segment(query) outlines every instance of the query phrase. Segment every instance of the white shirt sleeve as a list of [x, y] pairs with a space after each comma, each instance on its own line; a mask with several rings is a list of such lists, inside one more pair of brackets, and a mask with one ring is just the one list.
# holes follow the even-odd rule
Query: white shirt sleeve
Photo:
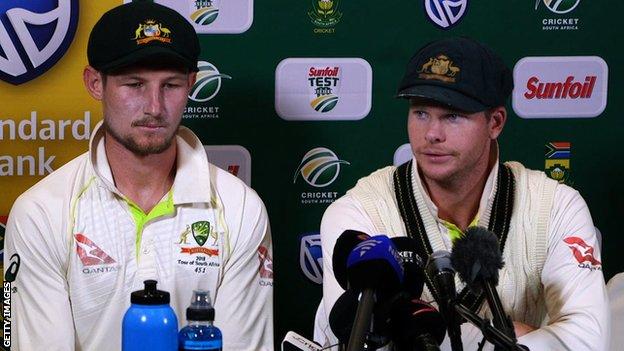
[[559, 186], [555, 194], [549, 231], [548, 251], [541, 278], [544, 289], [545, 300], [549, 322], [544, 326], [518, 339], [520, 343], [526, 345], [533, 351], [547, 350], [551, 351], [564, 350], [607, 350], [609, 339], [609, 319], [608, 300], [601, 265], [600, 249], [589, 210], [584, 200], [576, 190], [566, 186]]
[[273, 253], [272, 243], [268, 218], [266, 210], [261, 200], [253, 190], [247, 189], [243, 208], [239, 216], [240, 224], [235, 224], [241, 231], [231, 236], [231, 255], [225, 265], [223, 273], [223, 279], [216, 294], [215, 305], [216, 314], [215, 325], [220, 328], [223, 334], [224, 350], [256, 350], [260, 351], [273, 350], [273, 269], [272, 265]]
[[38, 205], [22, 197], [15, 202], [11, 211], [6, 229], [4, 255], [4, 270], [11, 269], [15, 279], [11, 284], [11, 350], [39, 350], [44, 344], [46, 350], [74, 350], [75, 346], [74, 328], [66, 278], [66, 270], [67, 250], [62, 250], [64, 241], [61, 226], [53, 223], [61, 221], [57, 218], [51, 218], [43, 206]]

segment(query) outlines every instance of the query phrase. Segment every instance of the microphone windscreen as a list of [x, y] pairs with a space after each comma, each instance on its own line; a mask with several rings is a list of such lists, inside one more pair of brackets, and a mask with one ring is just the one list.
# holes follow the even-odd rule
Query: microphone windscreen
[[402, 260], [391, 241], [386, 235], [377, 235], [357, 245], [350, 254], [347, 260], [347, 275], [350, 286], [360, 291], [369, 288], [374, 289], [378, 296], [387, 294], [391, 294], [398, 291], [403, 282], [404, 274], [402, 264]]
[[355, 290], [348, 289], [337, 299], [329, 314], [329, 324], [332, 331], [341, 343], [345, 344], [348, 342], [353, 325], [358, 305], [358, 294]]
[[494, 233], [482, 227], [471, 227], [466, 230], [465, 234], [455, 241], [452, 252], [451, 257], [452, 264], [459, 275], [460, 279], [468, 285], [473, 290], [479, 290], [475, 283], [480, 280], [489, 281], [496, 285], [498, 284], [499, 275], [499, 271], [503, 266], [503, 261], [499, 246], [498, 239]]
[[413, 238], [405, 237], [395, 237], [391, 239], [403, 261], [404, 277], [403, 290], [408, 293], [410, 297], [420, 297], [422, 293], [425, 284], [424, 269], [424, 264], [417, 252], [417, 246], [415, 241]]
[[371, 237], [368, 234], [354, 230], [345, 230], [338, 238], [335, 244], [332, 257], [332, 263], [334, 275], [341, 287], [345, 290], [347, 289], [347, 259], [352, 250], [360, 243]]

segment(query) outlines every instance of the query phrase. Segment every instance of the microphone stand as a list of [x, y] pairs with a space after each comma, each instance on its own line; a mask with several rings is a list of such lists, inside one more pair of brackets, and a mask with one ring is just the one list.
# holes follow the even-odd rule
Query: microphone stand
[[518, 344], [516, 339], [509, 336], [492, 326], [488, 319], [483, 319], [461, 304], [454, 301], [452, 304], [455, 311], [462, 317], [480, 329], [486, 340], [497, 346], [501, 347], [506, 350], [513, 351], [530, 351], [526, 346]]
[[362, 351], [364, 348], [366, 337], [370, 327], [375, 298], [375, 294], [373, 289], [363, 289], [356, 313], [354, 323], [350, 335], [347, 347], [347, 351]]

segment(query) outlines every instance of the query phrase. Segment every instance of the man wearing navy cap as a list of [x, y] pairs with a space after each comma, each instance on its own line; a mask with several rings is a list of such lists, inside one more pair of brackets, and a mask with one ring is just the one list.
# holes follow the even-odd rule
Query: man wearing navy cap
[[180, 125], [188, 94], [195, 81], [200, 46], [194, 28], [175, 10], [147, 1], [137, 1], [114, 8], [103, 15], [91, 32], [88, 47], [89, 64], [84, 71], [84, 83], [91, 96], [102, 102], [103, 121], [95, 127], [88, 151], [51, 174], [19, 197], [11, 210], [6, 231], [5, 246], [7, 274], [12, 282], [11, 299], [13, 350], [120, 350], [122, 317], [130, 304], [130, 292], [142, 289], [144, 279], [156, 279], [159, 289], [171, 292], [171, 304], [177, 315], [180, 327], [187, 324], [184, 312], [195, 289], [209, 289], [216, 312], [215, 325], [222, 329], [225, 350], [273, 350], [272, 278], [272, 245], [266, 209], [257, 194], [236, 177], [208, 163], [202, 143], [190, 130]]
[[[324, 267], [323, 300], [319, 311], [328, 314], [343, 290], [334, 277], [332, 266], [333, 247], [340, 234], [349, 229], [371, 234], [382, 233], [391, 237], [412, 236], [424, 261], [435, 250], [452, 251], [454, 240], [462, 236], [468, 227], [477, 225], [491, 229], [498, 238], [505, 263], [497, 288], [506, 313], [511, 317], [519, 343], [533, 350], [603, 350], [607, 349], [609, 328], [608, 307], [604, 280], [601, 270], [600, 249], [587, 205], [576, 190], [550, 179], [542, 172], [527, 169], [517, 162], [499, 162], [498, 138], [507, 120], [506, 102], [513, 88], [512, 75], [500, 57], [485, 45], [469, 38], [450, 38], [432, 42], [421, 48], [410, 60], [398, 90], [398, 97], [409, 100], [407, 127], [413, 156], [411, 161], [398, 167], [385, 167], [359, 180], [356, 186], [326, 210], [321, 225]], [[461, 327], [463, 350], [477, 350], [483, 338], [481, 331], [465, 322]], [[463, 284], [457, 283], [460, 301], [484, 317], [492, 318], [487, 304], [463, 290]], [[324, 323], [320, 317], [315, 338], [328, 344], [335, 341], [328, 329], [318, 328]], [[435, 301], [431, 282], [427, 280], [422, 300]], [[440, 349], [451, 350], [448, 335]], [[494, 349], [488, 343], [485, 349]]]

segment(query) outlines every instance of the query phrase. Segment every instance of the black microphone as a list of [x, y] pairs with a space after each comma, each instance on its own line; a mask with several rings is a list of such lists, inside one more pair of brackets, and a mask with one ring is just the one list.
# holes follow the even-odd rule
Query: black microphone
[[505, 313], [496, 289], [499, 277], [499, 271], [504, 265], [498, 242], [498, 239], [494, 233], [482, 227], [470, 227], [463, 236], [456, 240], [454, 244], [451, 256], [452, 265], [456, 270], [461, 280], [477, 295], [484, 291], [489, 306], [493, 316], [493, 325], [506, 335], [515, 340], [515, 332], [512, 321]]
[[445, 324], [442, 315], [431, 305], [419, 299], [404, 299], [396, 303], [393, 310], [391, 327], [392, 333], [392, 338], [396, 351], [412, 351], [416, 350], [425, 351], [440, 351], [439, 346], [444, 339], [446, 332]]
[[[351, 289], [347, 289], [335, 302], [329, 315], [329, 326], [341, 345], [347, 345], [353, 327], [354, 321], [358, 306], [358, 299], [359, 293]], [[373, 332], [366, 334], [365, 339], [366, 349], [375, 350], [388, 344], [390, 340], [385, 331], [389, 328], [384, 325], [386, 321], [376, 318], [377, 314], [375, 311]]]
[[433, 283], [435, 291], [434, 295], [438, 296], [438, 305], [441, 312], [447, 325], [447, 329], [451, 343], [451, 347], [453, 351], [463, 351], [463, 345], [461, 339], [460, 318], [455, 311], [456, 290], [454, 279], [455, 271], [452, 266], [449, 252], [443, 250], [439, 250], [432, 253], [429, 258], [426, 267], [426, 271]]
[[348, 286], [347, 271], [347, 260], [350, 253], [360, 243], [370, 238], [369, 235], [360, 231], [352, 230], [345, 230], [338, 238], [335, 244], [332, 257], [332, 263], [334, 275], [337, 281], [344, 290], [347, 290]]
[[354, 324], [349, 339], [347, 351], [361, 351], [364, 345], [366, 335], [369, 331], [374, 307], [376, 300], [386, 299], [399, 291], [403, 281], [404, 273], [401, 259], [390, 239], [385, 234], [372, 237], [356, 246], [350, 254], [347, 260], [347, 274], [349, 285], [354, 289], [362, 292], [356, 313]]
[[421, 295], [425, 284], [424, 271], [424, 263], [420, 256], [418, 255], [416, 242], [413, 238], [405, 237], [395, 237], [391, 239], [403, 261], [404, 274], [403, 291], [407, 293], [411, 297], [419, 298]]

